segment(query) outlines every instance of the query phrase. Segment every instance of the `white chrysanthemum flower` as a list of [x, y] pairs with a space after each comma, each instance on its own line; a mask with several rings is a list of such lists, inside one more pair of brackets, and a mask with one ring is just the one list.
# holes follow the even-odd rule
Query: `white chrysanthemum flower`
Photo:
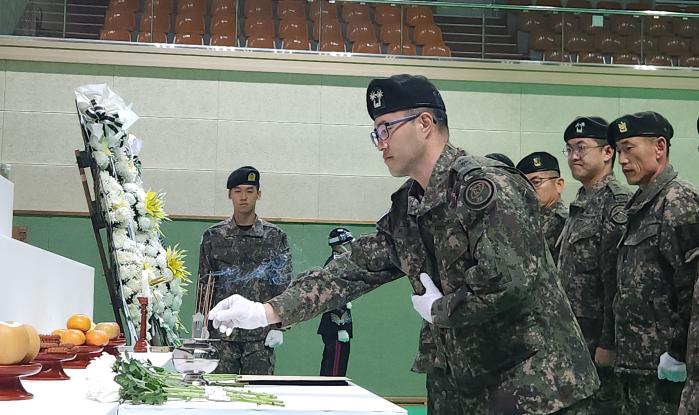
[[135, 205], [137, 201], [136, 200], [135, 196], [131, 193], [127, 192], [124, 194], [124, 198], [129, 205], [131, 206]]
[[149, 218], [144, 216], [140, 216], [138, 219], [138, 224], [139, 228], [145, 231], [150, 230], [152, 229], [154, 225], [154, 221], [153, 221]]
[[157, 257], [159, 253], [158, 248], [153, 246], [149, 244], [147, 245], [145, 245], [145, 255], [147, 255], [151, 257]]
[[[144, 215], [146, 214], [145, 203], [141, 201], [140, 201], [136, 203], [135, 208], [139, 215]], [[137, 195], [137, 200], [138, 198], [138, 193]]]
[[109, 164], [109, 158], [105, 153], [101, 151], [95, 150], [92, 154], [99, 168], [103, 170], [106, 169]]
[[167, 268], [167, 262], [166, 258], [164, 254], [159, 254], [156, 258], [156, 262], [157, 266], [163, 269]]
[[145, 210], [145, 205], [146, 193], [143, 189], [139, 189], [136, 193], [137, 200], [140, 202], [143, 202], [143, 207]]

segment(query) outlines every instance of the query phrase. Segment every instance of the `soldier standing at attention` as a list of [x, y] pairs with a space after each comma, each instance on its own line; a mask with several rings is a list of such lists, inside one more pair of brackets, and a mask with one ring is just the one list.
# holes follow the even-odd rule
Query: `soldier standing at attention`
[[661, 415], [677, 413], [682, 389], [686, 378], [685, 358], [693, 288], [696, 275], [696, 264], [686, 262], [686, 254], [699, 245], [699, 194], [694, 186], [680, 179], [669, 161], [670, 140], [673, 136], [673, 128], [663, 116], [654, 112], [641, 112], [623, 116], [609, 124], [608, 135], [609, 143], [616, 148], [621, 166], [628, 183], [640, 186], [626, 206], [627, 228], [619, 244], [617, 267], [617, 292], [614, 304], [616, 343], [616, 370], [622, 375], [624, 414], [648, 414]]
[[592, 399], [588, 411], [589, 415], [602, 415], [617, 414], [621, 413], [621, 384], [613, 372], [614, 352], [614, 326], [613, 301], [616, 290], [616, 276], [617, 244], [623, 232], [627, 220], [624, 208], [632, 193], [617, 180], [613, 173], [615, 151], [606, 141], [608, 122], [598, 117], [577, 117], [564, 131], [565, 153], [572, 176], [582, 184], [570, 206], [570, 213], [560, 238], [559, 267], [560, 278], [597, 368], [602, 385]]
[[549, 249], [554, 259], [554, 263], [557, 263], [558, 255], [557, 242], [568, 216], [568, 211], [561, 199], [561, 195], [564, 185], [564, 180], [560, 175], [559, 163], [554, 156], [546, 152], [535, 152], [526, 156], [517, 164], [516, 168], [526, 175], [536, 190], [541, 210], [543, 231]]
[[[233, 205], [233, 216], [208, 228], [203, 235], [200, 248], [199, 273], [199, 289], [204, 287], [210, 274], [214, 281], [213, 304], [234, 294], [238, 294], [261, 301], [267, 301], [282, 292], [288, 286], [292, 273], [292, 265], [286, 234], [278, 227], [258, 217], [255, 212], [256, 204], [262, 194], [260, 190], [260, 174], [254, 167], [246, 166], [233, 171], [227, 179], [228, 196]], [[212, 336], [220, 337], [221, 341], [213, 343], [219, 348], [220, 362], [216, 372], [223, 373], [252, 374], [274, 374], [274, 348], [282, 344], [284, 335], [279, 329], [260, 328], [255, 330], [234, 329], [219, 335], [219, 330], [211, 330]]]
[[[322, 338], [324, 345], [320, 372], [320, 376], [345, 376], [347, 371], [350, 349], [350, 340], [353, 334], [353, 326], [351, 310], [353, 304], [347, 303], [336, 309], [323, 313], [317, 332]], [[345, 228], [339, 227], [332, 230], [329, 235], [328, 242], [332, 250], [331, 254], [324, 265], [328, 264], [338, 256], [350, 251], [350, 243], [354, 238], [350, 231]]]
[[295, 279], [284, 293], [263, 304], [235, 295], [216, 305], [210, 314], [214, 327], [231, 324], [250, 329], [280, 322], [285, 326], [306, 320], [406, 275], [413, 287], [412, 306], [423, 319], [419, 350], [412, 370], [426, 374], [429, 415], [461, 414], [537, 414], [566, 413], [584, 404], [599, 386], [597, 374], [545, 244], [535, 190], [520, 172], [497, 161], [475, 156], [450, 145], [446, 110], [441, 95], [434, 85], [422, 76], [398, 75], [385, 79], [374, 79], [367, 88], [366, 105], [375, 127], [370, 135], [391, 175], [410, 177], [392, 196], [391, 210], [377, 222], [377, 232], [353, 240], [351, 252], [334, 259], [326, 267], [308, 270]]

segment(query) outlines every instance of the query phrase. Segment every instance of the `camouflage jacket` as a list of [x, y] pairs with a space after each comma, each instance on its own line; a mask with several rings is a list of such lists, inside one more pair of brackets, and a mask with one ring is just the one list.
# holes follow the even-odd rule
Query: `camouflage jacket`
[[465, 395], [480, 396], [485, 388], [496, 389], [506, 381], [525, 391], [512, 397], [526, 413], [546, 415], [592, 394], [599, 384], [594, 367], [555, 270], [546, 252], [536, 193], [522, 174], [494, 161], [469, 155], [448, 144], [435, 165], [428, 185], [421, 197], [419, 183], [409, 179], [392, 197], [391, 210], [377, 222], [377, 234], [363, 236], [352, 242], [351, 252], [336, 259], [323, 269], [312, 269], [300, 275], [284, 293], [269, 302], [286, 325], [303, 321], [405, 275], [417, 293], [425, 292], [419, 281], [420, 272], [427, 272], [444, 295], [432, 305], [433, 325], [423, 321], [419, 351], [412, 370], [427, 373], [439, 367], [448, 373], [453, 384]]
[[[288, 285], [292, 275], [292, 263], [286, 235], [280, 228], [268, 222], [258, 218], [250, 230], [239, 229], [232, 217], [208, 228], [204, 233], [201, 242], [198, 278], [200, 290], [205, 285], [210, 273], [213, 277], [214, 287], [212, 306], [231, 295], [238, 294], [252, 300], [264, 302], [284, 291]], [[252, 330], [234, 330], [232, 334], [224, 339], [235, 341], [251, 341], [264, 340], [269, 328]], [[210, 328], [212, 337], [218, 336], [218, 332]]]
[[541, 209], [543, 230], [547, 245], [554, 259], [554, 263], [558, 263], [559, 247], [557, 243], [563, 229], [568, 216], [568, 211], [563, 202], [560, 200], [547, 208]]
[[687, 332], [690, 318], [691, 302], [696, 270], [685, 259], [685, 254], [699, 244], [699, 207], [697, 190], [690, 184], [677, 178], [677, 174], [670, 164], [645, 190], [638, 189], [626, 206], [628, 221], [627, 228], [620, 241], [617, 265], [617, 293], [614, 304], [617, 356], [616, 363], [618, 371], [655, 376], [660, 355], [667, 351], [677, 360], [684, 361], [687, 344]]
[[[682, 394], [678, 415], [694, 415], [699, 413], [699, 278], [695, 283], [693, 295], [692, 314], [687, 341], [686, 365], [687, 369], [687, 381]], [[696, 255], [699, 255], [699, 248], [694, 251], [695, 255], [692, 259], [697, 263], [697, 276], [699, 277], [699, 261], [696, 260]]]
[[584, 187], [580, 188], [575, 199], [570, 206], [570, 213], [560, 238], [559, 267], [559, 274], [574, 313], [580, 323], [592, 354], [597, 346], [610, 350], [614, 348], [614, 316], [612, 307], [616, 288], [616, 275], [617, 245], [622, 235], [627, 219], [623, 208], [630, 198], [631, 192], [618, 181], [612, 173], [586, 191]]

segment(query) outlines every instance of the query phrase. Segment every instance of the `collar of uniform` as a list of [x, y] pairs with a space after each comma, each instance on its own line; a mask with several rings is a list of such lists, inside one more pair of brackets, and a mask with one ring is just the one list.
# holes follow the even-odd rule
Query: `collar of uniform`
[[226, 222], [231, 226], [228, 226], [228, 235], [232, 236], [235, 235], [243, 234], [251, 236], [262, 237], [264, 233], [263, 225], [261, 220], [258, 216], [255, 222], [250, 230], [244, 230], [239, 227], [236, 223], [232, 216], [228, 218], [227, 217]]
[[654, 179], [645, 190], [638, 189], [632, 198], [629, 202], [627, 212], [630, 214], [634, 214], [649, 202], [655, 198], [660, 191], [670, 182], [677, 177], [677, 173], [671, 164], [668, 164], [666, 168], [661, 172], [659, 176]]
[[573, 206], [585, 208], [588, 203], [595, 198], [596, 195], [603, 190], [610, 181], [614, 180], [614, 175], [610, 172], [588, 190], [583, 187], [579, 189], [575, 199], [570, 205]]
[[446, 202], [448, 174], [447, 173], [456, 159], [459, 155], [459, 150], [447, 142], [433, 169], [427, 186], [421, 201], [416, 204], [409, 201], [409, 209], [408, 213], [412, 215], [423, 215], [432, 209]]
[[551, 217], [557, 215], [563, 217], [567, 211], [566, 207], [561, 199], [560, 199], [552, 205], [547, 208], [543, 208], [541, 211], [545, 217]]

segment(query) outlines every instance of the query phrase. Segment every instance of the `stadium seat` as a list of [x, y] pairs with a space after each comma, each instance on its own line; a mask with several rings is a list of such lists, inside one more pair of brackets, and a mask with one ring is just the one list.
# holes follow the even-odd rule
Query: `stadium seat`
[[153, 33], [145, 31], [139, 31], [137, 38], [137, 42], [142, 43], [167, 43], [167, 34], [163, 32], [155, 32]]
[[214, 0], [211, 6], [211, 16], [226, 15], [237, 15], [236, 4], [236, 0]]
[[651, 53], [646, 55], [645, 60], [645, 65], [662, 66], [672, 66], [672, 62], [671, 58], [665, 55]]
[[389, 44], [395, 43], [400, 44], [401, 42], [401, 38], [403, 39], [403, 43], [407, 43], [409, 38], [408, 33], [409, 33], [408, 26], [403, 25], [401, 30], [401, 24], [387, 24], [380, 27], [379, 38], [382, 43]]
[[235, 15], [226, 15], [220, 14], [212, 16], [211, 21], [210, 33], [213, 35], [223, 34], [234, 35], [236, 34], [236, 28], [237, 20]]
[[176, 16], [175, 23], [175, 33], [192, 33], [205, 34], [205, 23], [204, 16], [195, 12], [190, 14], [180, 14]]
[[143, 14], [153, 14], [160, 15], [165, 14], [170, 15], [173, 11], [173, 5], [171, 0], [146, 0], [143, 10]]
[[139, 28], [140, 31], [144, 31], [156, 33], [157, 32], [169, 33], [170, 31], [171, 19], [170, 14], [157, 14], [153, 15], [144, 13], [141, 17]]
[[106, 11], [105, 20], [102, 30], [124, 30], [131, 31], [135, 30], [135, 18], [134, 13], [127, 11], [119, 9], [115, 9]]
[[352, 50], [353, 53], [362, 53], [377, 54], [381, 54], [380, 44], [375, 41], [369, 41], [363, 40], [365, 41], [358, 41], [353, 43]]
[[189, 45], [203, 45], [203, 36], [198, 33], [176, 33], [174, 37], [174, 42], [172, 42], [176, 44]]
[[323, 28], [321, 34], [319, 28], [319, 22], [314, 23], [313, 32], [313, 40], [319, 40], [319, 34], [322, 40], [331, 40], [344, 41], [342, 33], [342, 25], [336, 17], [333, 21], [329, 18], [328, 20], [323, 19], [322, 24]]
[[306, 19], [292, 19], [291, 18], [280, 21], [279, 26], [279, 36], [281, 39], [294, 38], [303, 38], [308, 39], [308, 32], [307, 23]]
[[113, 10], [119, 9], [133, 13], [137, 11], [139, 6], [139, 0], [110, 0], [108, 8]]
[[257, 16], [246, 19], [245, 24], [245, 31], [244, 33], [246, 37], [252, 37], [273, 38], [275, 37], [274, 24], [273, 20], [268, 17], [263, 17]]
[[578, 63], [585, 63], [604, 64], [604, 58], [602, 54], [597, 52], [582, 52], [578, 54]]
[[679, 59], [679, 65], [684, 67], [688, 67], [699, 68], [699, 56], [681, 56]]
[[311, 3], [311, 10], [310, 15], [311, 19], [314, 23], [319, 20], [322, 11], [322, 20], [324, 21], [328, 18], [332, 20], [336, 20], [338, 16], [337, 13], [337, 7], [336, 3], [330, 3], [324, 0], [318, 0]]
[[618, 54], [622, 53], [626, 51], [626, 38], [611, 32], [604, 32], [596, 35], [595, 40], [596, 49], [600, 52], [604, 54]]
[[407, 6], [405, 10], [406, 22], [409, 26], [414, 27], [425, 24], [430, 24], [434, 23], [433, 13], [431, 7], [427, 6]]
[[178, 0], [177, 5], [177, 15], [191, 14], [206, 15], [207, 13], [206, 4], [206, 0]]
[[439, 44], [444, 43], [443, 41], [441, 29], [435, 24], [426, 24], [415, 27], [413, 34], [414, 40], [416, 45], [435, 44]]
[[451, 57], [451, 51], [449, 47], [444, 44], [427, 44], [422, 47], [422, 56], [434, 56]]
[[100, 40], [113, 41], [131, 41], [131, 33], [127, 30], [105, 29], [100, 31]]
[[612, 56], [611, 63], [621, 65], [640, 65], [640, 59], [638, 55], [631, 54], [627, 53], [617, 54]]
[[244, 15], [246, 18], [255, 17], [272, 18], [272, 0], [245, 0], [244, 5]]
[[237, 46], [237, 41], [235, 35], [231, 34], [220, 33], [218, 34], [212, 34], [210, 42], [210, 46], [222, 46], [233, 47]]
[[369, 8], [366, 4], [356, 3], [343, 3], [342, 8], [342, 18], [345, 23], [362, 22], [370, 22], [369, 14], [370, 14]]
[[399, 24], [401, 21], [401, 8], [394, 5], [382, 4], [376, 4], [374, 11], [375, 20], [378, 25], [395, 24]]
[[311, 50], [310, 42], [306, 36], [306, 38], [300, 37], [293, 37], [289, 38], [282, 39], [282, 49], [293, 50], [303, 50], [307, 51]]
[[401, 48], [401, 44], [389, 44], [387, 47], [387, 54], [394, 55], [416, 56], [416, 49], [415, 45], [408, 43], [404, 43]]
[[269, 37], [260, 36], [251, 37], [247, 38], [246, 43], [246, 47], [251, 48], [274, 49], [276, 48], [276, 46], [273, 38]]
[[347, 25], [347, 37], [350, 42], [365, 41], [372, 41], [376, 40], [374, 29], [372, 24], [368, 22], [354, 22]]
[[325, 40], [320, 42], [320, 51], [327, 52], [346, 52], [346, 46], [344, 42], [345, 41], [333, 39]]

